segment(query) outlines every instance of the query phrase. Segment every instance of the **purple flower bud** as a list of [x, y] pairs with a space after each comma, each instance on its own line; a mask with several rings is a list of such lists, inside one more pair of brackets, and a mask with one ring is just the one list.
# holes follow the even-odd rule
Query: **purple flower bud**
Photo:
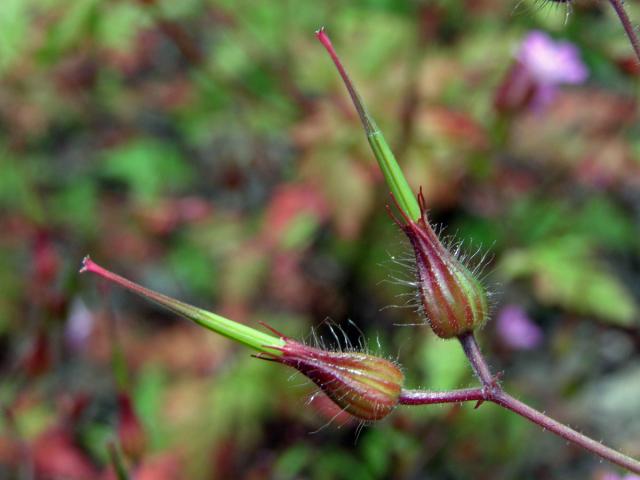
[[76, 299], [72, 302], [64, 332], [64, 337], [70, 348], [77, 351], [81, 351], [88, 347], [88, 343], [93, 330], [95, 321], [93, 315], [86, 306], [80, 299]]
[[429, 324], [435, 333], [442, 338], [451, 338], [473, 331], [487, 321], [488, 309], [485, 290], [479, 281], [465, 265], [441, 243], [428, 221], [424, 197], [421, 190], [417, 197], [422, 216], [415, 222], [402, 212], [404, 222], [394, 219], [408, 237], [415, 253], [416, 261], [417, 284], [423, 311]]
[[559, 85], [566, 84], [581, 84], [585, 82], [588, 76], [588, 71], [581, 59], [577, 47], [570, 42], [562, 41], [555, 41], [546, 33], [539, 31], [532, 31], [525, 37], [516, 55], [517, 62], [510, 68], [505, 78], [497, 90], [494, 102], [497, 109], [502, 112], [515, 112], [528, 108], [535, 110], [540, 110], [547, 106], [553, 101]]
[[404, 380], [404, 375], [398, 366], [391, 361], [365, 353], [353, 351], [327, 351], [302, 344], [280, 335], [286, 344], [282, 347], [272, 347], [279, 355], [259, 353], [258, 357], [293, 367], [309, 378], [335, 403], [345, 411], [362, 420], [369, 421], [381, 420], [397, 406]]
[[599, 480], [640, 480], [640, 476], [629, 474], [622, 476], [612, 472], [609, 472], [599, 477]]
[[555, 41], [545, 32], [534, 30], [526, 36], [517, 54], [517, 59], [531, 74], [538, 83], [548, 85], [573, 84], [581, 84], [588, 78], [588, 72], [580, 57], [577, 47], [568, 41]]
[[534, 323], [529, 318], [524, 310], [520, 307], [516, 305], [508, 305], [501, 310], [498, 316], [496, 326], [498, 335], [504, 344], [510, 348], [526, 350], [534, 348], [539, 345], [543, 337], [541, 329]]

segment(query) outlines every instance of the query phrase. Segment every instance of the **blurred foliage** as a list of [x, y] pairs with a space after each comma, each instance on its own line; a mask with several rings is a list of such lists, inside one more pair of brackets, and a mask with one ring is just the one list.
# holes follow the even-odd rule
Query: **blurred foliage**
[[[470, 386], [474, 379], [457, 344], [436, 339], [413, 310], [412, 273], [401, 263], [410, 250], [382, 207], [388, 201], [382, 180], [336, 72], [312, 33], [325, 24], [376, 119], [390, 140], [413, 188], [424, 187], [432, 219], [473, 251], [491, 251], [485, 282], [496, 292], [494, 311], [518, 303], [543, 331], [544, 340], [534, 351], [513, 350], [490, 321], [480, 338], [494, 369], [505, 372], [505, 387], [534, 405], [640, 457], [637, 411], [640, 341], [640, 125], [637, 106], [638, 68], [618, 21], [606, 2], [576, 0], [570, 5], [530, 0], [370, 0], [317, 2], [225, 0], [5, 0], [0, 3], [0, 385], [0, 478], [115, 479], [114, 458], [121, 458], [132, 479], [266, 478], [287, 479], [489, 479], [600, 479], [614, 470], [493, 405], [401, 408], [380, 425], [362, 426], [341, 414], [298, 375], [250, 357], [249, 353], [124, 293], [76, 273], [81, 258], [88, 252], [102, 264], [150, 287], [252, 325], [262, 320], [288, 335], [313, 341], [311, 329], [331, 344], [327, 318], [339, 324], [355, 345], [361, 337], [367, 348], [401, 361], [410, 386], [440, 389]], [[562, 88], [549, 109], [502, 114], [495, 109], [495, 93], [512, 65], [520, 41], [534, 28], [576, 43], [591, 74], [586, 85]], [[630, 16], [640, 20], [640, 7], [628, 1]], [[409, 308], [384, 308], [407, 301]]]

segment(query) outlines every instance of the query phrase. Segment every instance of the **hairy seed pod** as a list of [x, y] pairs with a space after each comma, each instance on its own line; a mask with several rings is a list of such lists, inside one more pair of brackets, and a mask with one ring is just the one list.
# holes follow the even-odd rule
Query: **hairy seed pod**
[[273, 347], [279, 355], [259, 354], [260, 358], [273, 361], [293, 367], [309, 378], [334, 402], [345, 411], [364, 421], [376, 421], [385, 417], [397, 406], [404, 380], [404, 375], [398, 366], [391, 361], [365, 353], [350, 351], [340, 352], [324, 350], [308, 346], [281, 336], [285, 341], [284, 347]]
[[368, 354], [354, 351], [336, 352], [311, 347], [292, 340], [267, 326], [276, 336], [265, 333], [143, 287], [102, 267], [94, 262], [87, 256], [83, 261], [81, 272], [91, 272], [164, 307], [226, 337], [244, 344], [260, 352], [257, 357], [290, 366], [298, 370], [318, 385], [329, 398], [347, 412], [364, 421], [373, 421], [382, 419], [392, 411], [398, 403], [404, 379], [402, 371], [393, 362]]
[[488, 316], [488, 307], [486, 293], [480, 282], [466, 266], [441, 243], [427, 219], [424, 197], [421, 190], [418, 197], [421, 215], [417, 221], [411, 219], [400, 209], [404, 221], [393, 218], [407, 236], [413, 248], [416, 260], [417, 282], [422, 309], [430, 326], [438, 336], [445, 339], [459, 336], [472, 331], [484, 324]]

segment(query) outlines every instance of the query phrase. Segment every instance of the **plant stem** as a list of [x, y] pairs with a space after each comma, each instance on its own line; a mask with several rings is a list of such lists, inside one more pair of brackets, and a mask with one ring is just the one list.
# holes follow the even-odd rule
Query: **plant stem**
[[623, 0], [609, 0], [616, 13], [619, 18], [626, 33], [634, 50], [635, 54], [640, 62], [640, 41], [638, 37], [636, 29], [633, 25], [625, 9]]
[[400, 396], [399, 403], [403, 405], [429, 405], [434, 404], [457, 403], [469, 401], [475, 401], [480, 402], [485, 401], [492, 402], [521, 416], [544, 429], [549, 431], [607, 460], [636, 474], [640, 474], [640, 462], [618, 451], [606, 446], [529, 406], [503, 391], [500, 387], [494, 385], [492, 389], [482, 388], [473, 388], [448, 391], [441, 391], [403, 390]]
[[494, 389], [496, 386], [496, 382], [490, 371], [485, 359], [481, 352], [474, 336], [472, 332], [468, 332], [458, 337], [462, 345], [464, 351], [470, 363], [475, 374], [485, 388]]
[[115, 473], [118, 480], [130, 480], [130, 476], [128, 473], [123, 460], [121, 451], [115, 443], [111, 442], [107, 445], [107, 447], [111, 463], [114, 468]]
[[243, 344], [260, 352], [276, 355], [282, 355], [276, 350], [272, 347], [283, 347], [286, 343], [283, 337], [276, 337], [218, 315], [185, 303], [146, 288], [108, 270], [93, 262], [87, 255], [83, 260], [80, 273], [89, 272], [99, 276], [147, 299], [179, 315], [187, 318], [204, 327], [228, 338]]
[[[456, 400], [448, 400], [454, 397], [463, 397], [462, 392], [468, 392], [469, 396], [467, 400], [490, 401], [512, 411], [545, 429], [550, 431], [613, 463], [625, 468], [635, 473], [640, 473], [640, 461], [634, 459], [602, 444], [551, 418], [539, 411], [514, 398], [503, 390], [492, 374], [472, 332], [469, 332], [458, 337], [475, 374], [479, 379], [483, 387], [481, 391], [481, 398], [476, 398], [474, 389], [448, 392], [421, 392], [413, 392], [408, 396], [408, 400], [417, 399], [412, 403], [404, 401], [401, 395], [401, 403], [407, 404], [420, 404], [419, 399], [423, 397], [427, 400], [423, 403], [448, 403]], [[437, 402], [438, 395], [442, 398], [443, 402]]]
[[458, 403], [468, 401], [484, 401], [485, 395], [482, 388], [471, 388], [448, 391], [433, 391], [411, 390], [402, 390], [398, 403], [405, 405], [423, 405], [449, 403]]
[[548, 430], [565, 439], [576, 444], [589, 451], [636, 474], [640, 474], [640, 461], [634, 459], [624, 454], [606, 446], [552, 418], [518, 400], [500, 389], [499, 391], [490, 394], [491, 398], [486, 399], [512, 411], [538, 425], [544, 429]]
[[358, 93], [331, 42], [323, 27], [322, 28], [316, 32], [317, 38], [323, 45], [333, 61], [353, 102], [366, 134], [368, 141], [389, 188], [397, 200], [402, 211], [413, 220], [418, 220], [421, 216], [421, 211], [417, 201], [394, 155], [380, 130], [371, 116], [368, 112], [362, 99]]

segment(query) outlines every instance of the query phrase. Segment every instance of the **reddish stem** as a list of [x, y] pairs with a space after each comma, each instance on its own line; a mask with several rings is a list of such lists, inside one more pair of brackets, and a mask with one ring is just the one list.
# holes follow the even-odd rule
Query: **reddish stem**
[[346, 87], [356, 109], [363, 125], [366, 133], [368, 135], [376, 131], [377, 128], [368, 114], [362, 100], [356, 90], [350, 78], [340, 60], [332, 44], [323, 27], [316, 32], [316, 36], [325, 48], [332, 59]]
[[623, 0], [609, 0], [616, 13], [619, 18], [626, 33], [637, 58], [640, 62], [640, 42], [638, 38], [636, 29], [633, 25], [625, 9]]
[[606, 446], [529, 406], [506, 393], [498, 386], [494, 385], [491, 389], [485, 387], [481, 388], [473, 388], [439, 392], [415, 390], [405, 390], [401, 392], [399, 403], [403, 405], [429, 405], [434, 404], [457, 403], [469, 401], [475, 401], [479, 404], [485, 401], [492, 402], [517, 414], [546, 430], [550, 431], [563, 438], [607, 460], [636, 474], [640, 474], [640, 462], [624, 454]]
[[[479, 401], [489, 401], [495, 403], [516, 413], [545, 429], [554, 433], [613, 463], [625, 468], [635, 473], [640, 473], [640, 462], [620, 452], [605, 446], [600, 443], [553, 419], [527, 405], [508, 394], [503, 390], [491, 372], [484, 357], [477, 344], [474, 334], [470, 332], [458, 337], [465, 353], [476, 375], [483, 386], [481, 390], [483, 396]], [[468, 400], [477, 400], [475, 397]]]
[[474, 372], [480, 381], [483, 387], [492, 389], [496, 387], [496, 382], [481, 352], [474, 336], [472, 332], [468, 332], [458, 337], [462, 345], [464, 351], [471, 365]]
[[468, 401], [484, 401], [485, 395], [482, 388], [469, 388], [450, 391], [433, 391], [411, 390], [403, 390], [400, 396], [399, 403], [405, 405], [424, 405], [450, 403], [458, 403]]
[[636, 474], [640, 474], [640, 462], [624, 454], [604, 445], [556, 420], [529, 406], [501, 390], [491, 394], [492, 398], [487, 399], [512, 411], [536, 424], [542, 428], [548, 430], [565, 439], [576, 444], [593, 453]]

